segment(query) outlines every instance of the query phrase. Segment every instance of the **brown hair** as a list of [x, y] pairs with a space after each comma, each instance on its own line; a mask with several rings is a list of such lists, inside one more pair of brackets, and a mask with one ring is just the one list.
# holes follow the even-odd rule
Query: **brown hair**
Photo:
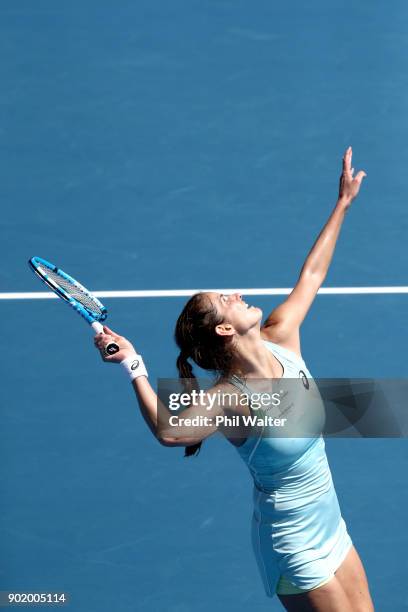
[[[188, 359], [192, 359], [199, 367], [205, 370], [215, 372], [218, 376], [218, 380], [229, 377], [236, 368], [232, 337], [217, 334], [215, 328], [223, 322], [223, 318], [219, 314], [208, 296], [204, 293], [197, 293], [191, 297], [184, 307], [177, 321], [175, 329], [175, 341], [180, 349], [180, 353], [177, 359], [177, 368], [185, 390], [189, 392], [193, 389], [198, 389], [198, 382], [193, 372], [192, 366]], [[199, 452], [202, 442], [185, 448], [185, 456], [190, 456]]]

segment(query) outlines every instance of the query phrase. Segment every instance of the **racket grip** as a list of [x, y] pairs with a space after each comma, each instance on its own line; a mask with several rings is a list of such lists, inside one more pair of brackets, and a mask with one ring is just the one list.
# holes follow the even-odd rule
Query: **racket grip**
[[[105, 351], [108, 355], [112, 355], [118, 352], [119, 350], [119, 346], [115, 342], [111, 342], [105, 347]], [[96, 334], [103, 333], [103, 326], [98, 322], [94, 321], [91, 325]]]

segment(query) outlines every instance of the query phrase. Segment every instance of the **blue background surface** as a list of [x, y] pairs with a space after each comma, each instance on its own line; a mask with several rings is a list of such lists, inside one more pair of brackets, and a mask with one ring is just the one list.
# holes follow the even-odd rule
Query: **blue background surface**
[[[356, 169], [364, 168], [369, 176], [348, 214], [326, 286], [406, 285], [408, 125], [405, 117], [408, 99], [407, 36], [408, 4], [399, 0], [389, 5], [362, 0], [355, 6], [337, 0], [287, 3], [194, 0], [58, 3], [3, 0], [0, 10], [1, 95], [0, 106], [0, 192], [4, 262], [0, 273], [1, 291], [41, 291], [25, 260], [35, 254], [56, 262], [94, 290], [223, 287], [292, 287], [307, 253], [335, 203], [343, 150], [352, 143]], [[75, 611], [129, 611], [280, 610], [280, 603], [265, 597], [250, 546], [251, 482], [233, 449], [220, 439], [207, 441], [199, 458], [184, 461], [181, 449], [162, 448], [149, 433], [122, 373], [101, 363], [81, 321], [56, 301], [1, 301], [4, 376], [0, 421], [0, 590], [68, 591]], [[342, 511], [365, 566], [376, 606], [380, 611], [406, 610], [407, 536], [406, 522], [408, 449], [405, 440], [329, 440], [326, 446]], [[315, 376], [406, 376], [406, 295], [317, 297], [302, 333], [304, 358]], [[151, 379], [175, 375], [174, 323], [185, 299], [106, 299], [112, 327], [132, 339], [149, 367]], [[268, 312], [283, 298], [250, 298]]]

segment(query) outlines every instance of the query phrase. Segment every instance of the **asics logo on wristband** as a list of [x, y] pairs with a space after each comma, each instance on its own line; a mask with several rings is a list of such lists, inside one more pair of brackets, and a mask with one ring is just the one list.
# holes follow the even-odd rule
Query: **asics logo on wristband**
[[124, 368], [128, 374], [131, 380], [132, 381], [137, 378], [141, 376], [149, 377], [145, 367], [142, 356], [135, 353], [122, 361], [121, 363]]

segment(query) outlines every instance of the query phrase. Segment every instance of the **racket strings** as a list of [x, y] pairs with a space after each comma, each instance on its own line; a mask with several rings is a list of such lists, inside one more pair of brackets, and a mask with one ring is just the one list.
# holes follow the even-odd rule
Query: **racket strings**
[[94, 300], [92, 296], [88, 295], [82, 288], [74, 284], [53, 270], [48, 268], [46, 270], [47, 276], [57, 285], [63, 289], [72, 297], [91, 313], [101, 317], [104, 312], [98, 302]]

